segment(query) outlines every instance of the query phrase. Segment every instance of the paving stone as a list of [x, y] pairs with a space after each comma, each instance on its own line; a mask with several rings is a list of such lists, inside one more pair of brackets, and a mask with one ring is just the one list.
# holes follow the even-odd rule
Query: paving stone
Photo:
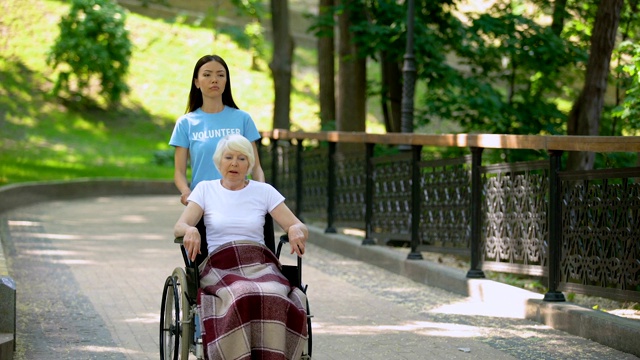
[[[131, 196], [127, 197], [103, 197], [61, 202], [50, 202], [21, 208], [0, 214], [0, 228], [10, 273], [17, 285], [18, 319], [16, 360], [60, 359], [157, 359], [160, 304], [163, 282], [174, 268], [183, 266], [177, 245], [173, 244], [172, 227], [183, 208], [176, 196]], [[491, 314], [479, 304], [459, 295], [421, 284], [371, 265], [349, 259], [309, 243], [304, 261], [303, 277], [309, 288], [308, 294], [313, 315], [313, 358], [319, 360], [372, 359], [633, 359], [637, 357], [534, 322]]]

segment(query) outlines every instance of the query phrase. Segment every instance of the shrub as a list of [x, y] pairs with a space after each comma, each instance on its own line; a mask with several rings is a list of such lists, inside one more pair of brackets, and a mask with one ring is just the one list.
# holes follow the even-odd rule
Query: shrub
[[98, 92], [111, 105], [119, 102], [123, 94], [129, 91], [125, 78], [129, 65], [132, 45], [130, 41], [128, 32], [125, 28], [125, 11], [112, 0], [72, 0], [71, 8], [68, 15], [62, 17], [59, 23], [60, 35], [50, 50], [46, 62], [55, 69], [60, 69], [53, 91], [56, 96], [65, 91], [68, 95], [79, 95], [83, 99], [87, 93], [91, 97], [92, 89], [92, 82], [99, 81], [100, 88]]

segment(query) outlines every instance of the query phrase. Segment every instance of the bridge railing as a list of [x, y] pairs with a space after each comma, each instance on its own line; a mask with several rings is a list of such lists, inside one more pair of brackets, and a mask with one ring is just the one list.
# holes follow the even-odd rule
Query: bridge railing
[[[326, 233], [335, 232], [338, 225], [364, 229], [363, 245], [405, 242], [411, 247], [408, 259], [422, 259], [421, 251], [466, 255], [470, 259], [469, 278], [482, 278], [487, 270], [542, 277], [548, 280], [547, 301], [565, 301], [563, 291], [606, 297], [618, 300], [640, 301], [640, 167], [599, 169], [588, 171], [568, 171], [562, 169], [562, 153], [570, 151], [589, 151], [599, 153], [640, 153], [640, 137], [537, 136], [476, 134], [472, 135], [378, 134], [339, 132], [303, 133], [277, 129], [262, 134], [261, 161], [267, 179], [286, 196], [288, 205], [300, 216], [326, 221]], [[535, 150], [543, 154], [541, 160], [490, 164], [483, 156], [484, 149]], [[425, 159], [427, 147], [468, 148], [470, 155], [441, 159]], [[392, 155], [375, 153], [378, 145], [397, 145], [404, 150]]]

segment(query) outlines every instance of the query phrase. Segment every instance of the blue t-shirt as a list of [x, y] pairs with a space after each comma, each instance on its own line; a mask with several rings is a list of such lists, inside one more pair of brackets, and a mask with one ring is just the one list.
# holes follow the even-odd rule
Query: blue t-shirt
[[213, 163], [213, 155], [220, 139], [227, 135], [236, 133], [244, 136], [252, 142], [262, 138], [256, 126], [250, 115], [244, 111], [226, 106], [220, 113], [206, 113], [201, 108], [180, 117], [177, 121], [169, 142], [171, 146], [189, 148], [192, 177], [190, 186], [192, 191], [200, 181], [220, 179], [221, 175]]

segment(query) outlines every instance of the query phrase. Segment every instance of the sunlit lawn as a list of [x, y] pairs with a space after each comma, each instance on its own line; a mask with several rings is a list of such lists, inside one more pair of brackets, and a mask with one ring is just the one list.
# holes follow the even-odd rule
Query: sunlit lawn
[[[241, 108], [251, 113], [260, 130], [270, 130], [272, 121], [273, 86], [266, 59], [262, 61], [259, 69], [251, 69], [251, 53], [224, 34], [217, 34], [214, 43], [212, 30], [128, 13], [127, 24], [134, 47], [127, 83], [131, 88], [130, 94], [124, 99], [122, 108], [115, 111], [80, 108], [71, 101], [63, 101], [48, 95], [57, 74], [46, 63], [46, 53], [58, 35], [57, 22], [68, 9], [66, 2], [38, 0], [30, 1], [4, 0], [0, 6], [0, 25], [3, 35], [0, 48], [0, 185], [14, 182], [69, 179], [83, 177], [102, 177], [171, 179], [173, 172], [170, 161], [156, 161], [156, 154], [169, 150], [167, 143], [176, 118], [184, 113], [193, 65], [200, 56], [211, 53], [219, 54], [227, 61], [230, 67], [235, 100]], [[314, 51], [300, 48], [296, 50], [296, 63], [291, 115], [293, 128], [297, 130], [314, 131], [318, 129], [317, 80], [313, 69]]]

